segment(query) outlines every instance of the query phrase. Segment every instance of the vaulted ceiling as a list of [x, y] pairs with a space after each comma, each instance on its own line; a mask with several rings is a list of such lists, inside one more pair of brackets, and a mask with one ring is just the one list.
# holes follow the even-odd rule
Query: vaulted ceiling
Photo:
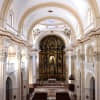
[[[97, 17], [98, 18], [100, 19], [100, 0], [0, 0], [0, 19], [6, 20], [10, 10], [12, 10], [14, 14], [15, 23], [14, 26], [16, 30], [20, 33], [21, 33], [21, 30], [24, 29], [25, 34], [31, 34], [32, 31], [34, 26], [37, 24], [41, 23], [46, 25], [48, 24], [52, 25], [51, 24], [55, 25], [60, 24], [67, 24], [76, 36], [79, 34], [84, 34], [85, 30], [89, 27], [88, 19], [89, 21], [89, 15], [90, 13], [90, 17], [92, 13], [93, 23], [91, 24], [95, 24], [92, 26], [95, 27]], [[52, 21], [50, 23], [50, 20], [54, 20]]]

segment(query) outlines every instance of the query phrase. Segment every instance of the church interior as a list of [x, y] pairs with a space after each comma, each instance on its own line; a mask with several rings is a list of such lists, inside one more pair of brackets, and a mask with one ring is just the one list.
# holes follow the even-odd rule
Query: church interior
[[0, 0], [0, 100], [100, 100], [100, 41], [100, 0]]

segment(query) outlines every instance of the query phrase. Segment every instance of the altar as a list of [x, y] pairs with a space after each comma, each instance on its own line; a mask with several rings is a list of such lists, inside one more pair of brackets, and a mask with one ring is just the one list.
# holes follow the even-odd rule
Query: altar
[[39, 80], [44, 81], [46, 81], [50, 79], [56, 79], [58, 81], [65, 81], [66, 79], [66, 75], [67, 69], [66, 71], [65, 56], [65, 52], [64, 50], [65, 46], [63, 40], [62, 41], [59, 37], [55, 36], [47, 36], [49, 37], [45, 37], [40, 43], [40, 47], [39, 58]]

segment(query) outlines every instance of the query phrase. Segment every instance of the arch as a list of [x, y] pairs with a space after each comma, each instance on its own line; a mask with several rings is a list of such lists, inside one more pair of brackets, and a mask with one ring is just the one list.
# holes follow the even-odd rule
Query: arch
[[97, 4], [97, 0], [88, 0], [88, 2], [90, 5], [92, 9], [94, 14], [95, 14], [95, 17], [99, 17], [100, 15], [98, 12], [99, 12], [99, 9]]
[[[14, 0], [4, 0], [2, 7], [0, 11], [0, 16], [3, 21], [4, 21], [6, 16], [7, 16], [9, 9], [13, 1]], [[3, 25], [3, 22], [2, 23]]]
[[91, 99], [90, 98], [90, 88], [91, 80], [93, 77], [95, 81], [95, 75], [89, 72], [86, 74], [85, 84], [86, 88], [85, 93], [87, 98], [88, 96], [89, 100], [93, 100]]
[[89, 88], [90, 83], [90, 79], [93, 77], [96, 77], [91, 73], [89, 71], [86, 75], [86, 82], [85, 80], [86, 84], [86, 88]]
[[83, 32], [83, 25], [81, 20], [79, 16], [74, 9], [73, 9], [67, 5], [61, 4], [54, 2], [51, 2], [47, 3], [39, 4], [28, 9], [23, 15], [20, 20], [19, 25], [18, 23], [18, 28], [19, 32], [21, 32], [21, 28], [22, 28], [24, 21], [28, 15], [34, 11], [35, 10], [45, 7], [52, 7], [52, 6], [61, 8], [69, 11], [70, 13], [71, 11], [73, 15], [74, 15], [78, 22], [80, 26], [81, 31]]
[[[7, 14], [10, 7], [13, 1], [14, 0], [4, 0], [2, 6], [1, 10], [0, 11], [0, 16], [3, 20]], [[88, 0], [88, 5], [89, 3], [92, 8], [94, 14], [95, 12], [95, 16], [99, 17], [100, 15], [98, 12], [99, 12], [99, 6], [98, 8], [97, 0]], [[24, 18], [24, 15], [28, 15], [26, 14], [24, 14], [22, 20]], [[66, 7], [70, 10], [69, 8], [71, 7]], [[32, 9], [31, 7], [30, 10]], [[41, 4], [40, 3], [40, 5], [41, 5]], [[34, 7], [33, 8], [34, 10]], [[64, 8], [65, 8], [65, 7], [64, 6]], [[28, 11], [27, 10], [27, 12], [28, 12]], [[75, 12], [75, 14], [76, 14], [76, 13]], [[22, 21], [22, 22], [23, 22], [24, 21]]]
[[69, 43], [69, 39], [65, 36], [67, 35], [61, 34], [59, 32], [55, 32], [51, 33], [52, 32], [48, 32], [45, 34], [40, 34], [36, 39], [34, 43], [34, 48], [39, 50], [39, 45], [41, 40], [45, 37], [49, 35], [55, 35], [61, 37], [61, 38], [64, 42], [65, 44], [65, 48], [67, 48], [68, 44], [66, 43]]
[[[54, 35], [50, 35], [43, 37], [40, 42], [40, 45], [39, 46], [41, 50], [43, 48], [43, 44], [45, 44], [46, 42], [45, 49], [47, 44], [48, 45], [49, 41], [50, 42], [54, 42], [53, 43], [52, 45], [57, 45], [56, 48], [58, 45], [59, 48], [62, 44], [62, 48], [64, 51], [65, 47], [65, 44], [62, 38], [58, 36]], [[56, 41], [61, 41], [61, 44], [60, 42], [59, 47], [58, 44], [55, 44], [58, 42]], [[51, 45], [49, 45], [50, 46], [49, 49], [51, 46]]]
[[72, 25], [62, 18], [57, 16], [56, 17], [52, 16], [47, 16], [45, 17], [44, 17], [40, 19], [37, 20], [33, 23], [32, 24], [29, 29], [28, 32], [28, 40], [29, 38], [31, 33], [34, 26], [40, 22], [47, 19], [56, 19], [61, 21], [68, 25], [72, 31], [72, 33], [76, 33], [75, 32], [72, 26]]
[[6, 81], [6, 100], [12, 100], [12, 95], [13, 97], [12, 92], [12, 81], [10, 77], [8, 77]]

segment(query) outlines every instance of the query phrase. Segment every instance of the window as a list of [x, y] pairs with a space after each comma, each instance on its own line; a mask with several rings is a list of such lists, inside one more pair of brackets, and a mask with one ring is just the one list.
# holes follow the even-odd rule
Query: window
[[14, 14], [12, 10], [10, 10], [9, 13], [9, 23], [12, 28], [14, 24]]
[[93, 24], [93, 18], [94, 20], [93, 15], [93, 13], [91, 8], [89, 8], [88, 11], [88, 24], [89, 26], [92, 22]]
[[10, 14], [10, 24], [13, 28], [13, 16], [14, 15]]

